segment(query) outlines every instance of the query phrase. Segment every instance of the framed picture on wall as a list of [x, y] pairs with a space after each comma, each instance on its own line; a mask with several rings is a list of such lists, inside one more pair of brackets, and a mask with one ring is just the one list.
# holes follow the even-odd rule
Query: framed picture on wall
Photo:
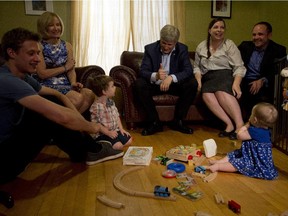
[[25, 0], [25, 10], [27, 15], [40, 15], [44, 12], [46, 11], [50, 11], [53, 12], [53, 1], [51, 0]]
[[211, 17], [231, 18], [232, 2], [232, 0], [212, 0], [211, 3]]

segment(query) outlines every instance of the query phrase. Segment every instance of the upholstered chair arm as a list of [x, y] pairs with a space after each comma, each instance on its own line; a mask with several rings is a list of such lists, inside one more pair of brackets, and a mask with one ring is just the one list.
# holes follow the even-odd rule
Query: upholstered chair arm
[[119, 87], [120, 88], [122, 92], [124, 109], [125, 114], [124, 117], [127, 124], [128, 129], [133, 129], [134, 125], [128, 124], [131, 122], [137, 122], [137, 119], [139, 119], [139, 116], [138, 111], [135, 106], [134, 95], [134, 90], [133, 92], [134, 84], [134, 83], [136, 79], [136, 72], [127, 66], [119, 65], [114, 67], [110, 70], [110, 75], [114, 80], [115, 86]]
[[105, 73], [105, 72], [100, 66], [94, 65], [90, 65], [88, 66], [80, 67], [76, 67], [75, 70], [76, 71], [77, 81], [82, 83], [85, 86], [83, 87], [87, 87], [87, 81], [88, 77], [93, 76], [104, 75]]

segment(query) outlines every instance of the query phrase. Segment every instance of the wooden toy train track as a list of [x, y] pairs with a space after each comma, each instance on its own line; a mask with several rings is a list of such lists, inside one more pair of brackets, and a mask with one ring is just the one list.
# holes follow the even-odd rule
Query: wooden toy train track
[[147, 192], [137, 191], [130, 189], [126, 187], [121, 184], [121, 180], [123, 177], [124, 176], [129, 173], [143, 168], [144, 167], [135, 166], [137, 167], [132, 167], [128, 169], [122, 171], [116, 175], [113, 181], [114, 187], [120, 191], [126, 194], [133, 196], [145, 197], [157, 199], [167, 200], [172, 201], [176, 201], [176, 197], [172, 195], [171, 195], [167, 197], [155, 196], [155, 195], [152, 191], [151, 193]]

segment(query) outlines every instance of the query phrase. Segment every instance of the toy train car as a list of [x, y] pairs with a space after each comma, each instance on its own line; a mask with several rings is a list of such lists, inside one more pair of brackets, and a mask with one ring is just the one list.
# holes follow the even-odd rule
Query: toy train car
[[198, 173], [205, 174], [206, 170], [206, 168], [202, 166], [198, 166], [194, 168], [194, 171]]
[[239, 204], [232, 200], [231, 200], [229, 201], [228, 202], [228, 208], [230, 209], [235, 213], [241, 213], [241, 206]]
[[154, 194], [155, 196], [164, 197], [168, 197], [170, 196], [170, 192], [168, 191], [168, 187], [162, 187], [158, 185], [156, 186], [155, 186], [154, 190]]

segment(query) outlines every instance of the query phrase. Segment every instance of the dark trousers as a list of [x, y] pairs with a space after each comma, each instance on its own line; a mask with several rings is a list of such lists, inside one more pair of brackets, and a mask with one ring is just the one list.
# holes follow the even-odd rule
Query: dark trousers
[[273, 104], [274, 90], [273, 88], [270, 88], [263, 86], [257, 94], [253, 95], [250, 92], [250, 87], [251, 80], [249, 80], [243, 79], [241, 83], [242, 97], [241, 95], [240, 101], [240, 105], [244, 122], [246, 122], [248, 121], [251, 114], [252, 109], [255, 104], [262, 102], [267, 102]]
[[197, 87], [198, 85], [196, 80], [193, 76], [193, 78], [186, 79], [180, 82], [176, 83], [171, 83], [168, 91], [166, 92], [160, 91], [160, 85], [152, 84], [148, 81], [142, 78], [138, 78], [135, 83], [136, 100], [139, 104], [144, 110], [146, 114], [148, 122], [152, 122], [159, 121], [159, 118], [153, 98], [154, 95], [169, 94], [179, 96], [175, 109], [174, 118], [176, 120], [183, 120], [186, 116], [188, 112], [190, 106], [195, 98], [197, 91]]
[[32, 111], [26, 109], [24, 113], [23, 118], [20, 124], [16, 126], [11, 137], [0, 144], [0, 183], [4, 183], [13, 179], [24, 170], [27, 165], [38, 155], [44, 146], [52, 140], [57, 146], [68, 154], [71, 160], [77, 162], [84, 161], [86, 158], [87, 151], [97, 152], [101, 150], [102, 147], [95, 142], [90, 135], [68, 129], [59, 125]]

